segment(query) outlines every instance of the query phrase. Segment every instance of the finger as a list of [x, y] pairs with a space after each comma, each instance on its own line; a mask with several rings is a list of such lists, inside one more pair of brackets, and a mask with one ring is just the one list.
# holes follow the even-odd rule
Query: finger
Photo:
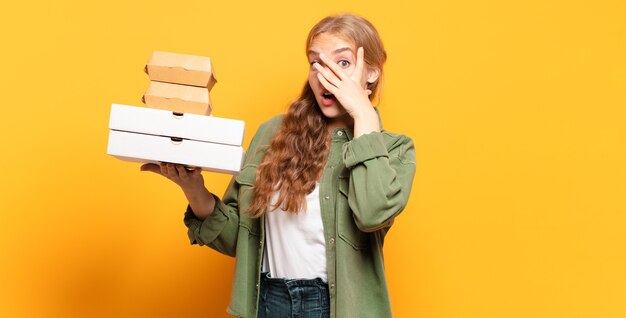
[[352, 76], [353, 79], [359, 82], [360, 82], [363, 74], [364, 64], [364, 48], [360, 46], [357, 50], [357, 58], [356, 63], [355, 70]]
[[143, 164], [140, 168], [140, 171], [148, 171], [153, 172], [158, 174], [162, 174], [161, 173], [159, 165], [152, 163], [145, 163], [147, 164]]
[[188, 174], [185, 167], [181, 165], [176, 165], [175, 167], [178, 172], [179, 175], [182, 180], [187, 180], [189, 179]]
[[341, 80], [345, 79], [347, 76], [341, 68], [333, 61], [324, 54], [320, 53], [319, 55], [320, 59], [324, 62], [325, 66], [329, 68], [336, 76], [338, 78]]
[[324, 76], [320, 73], [318, 73], [317, 76], [318, 79], [324, 88], [334, 95], [336, 96], [338, 89], [337, 87], [328, 82]]
[[193, 176], [196, 177], [200, 175], [201, 175], [201, 173], [202, 169], [198, 167], [194, 167], [194, 169], [192, 173]]
[[174, 164], [170, 163], [166, 164], [167, 168], [168, 177], [174, 180], [179, 180], [180, 178]]
[[191, 175], [196, 174], [198, 174], [202, 169], [198, 167], [192, 166], [185, 166], [186, 171]]
[[328, 82], [335, 86], [339, 86], [339, 85], [341, 81], [335, 74], [328, 69], [324, 67], [323, 67], [318, 63], [314, 63], [314, 67], [318, 72], [322, 74], [327, 81]]
[[159, 166], [160, 167], [160, 171], [162, 175], [168, 177], [166, 163], [162, 162], [161, 162]]
[[368, 96], [372, 94], [372, 91], [368, 89], [366, 89], [366, 92]]

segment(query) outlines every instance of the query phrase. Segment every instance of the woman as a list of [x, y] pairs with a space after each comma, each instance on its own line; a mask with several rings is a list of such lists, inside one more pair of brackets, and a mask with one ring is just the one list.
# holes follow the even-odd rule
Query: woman
[[299, 99], [292, 104], [285, 115], [274, 117], [260, 126], [248, 148], [241, 173], [232, 179], [222, 199], [207, 191], [199, 169], [191, 171], [180, 165], [166, 164], [145, 164], [141, 169], [159, 173], [178, 184], [184, 192], [189, 202], [184, 220], [192, 244], [206, 245], [222, 253], [237, 257], [229, 314], [241, 317], [392, 317], [384, 273], [382, 248], [385, 235], [396, 217], [404, 208], [408, 200], [415, 169], [415, 151], [410, 138], [383, 130], [378, 113], [371, 102], [378, 95], [386, 54], [377, 31], [366, 19], [352, 15], [338, 15], [325, 18], [313, 27], [307, 39], [307, 54], [310, 65], [309, 76]]

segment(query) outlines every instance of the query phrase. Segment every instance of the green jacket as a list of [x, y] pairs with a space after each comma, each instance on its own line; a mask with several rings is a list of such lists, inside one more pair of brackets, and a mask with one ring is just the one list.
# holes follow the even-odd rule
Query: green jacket
[[[328, 159], [320, 181], [320, 204], [326, 242], [328, 279], [331, 303], [331, 317], [370, 317], [383, 318], [392, 316], [383, 263], [383, 244], [385, 235], [396, 217], [406, 206], [409, 196], [415, 171], [415, 152], [412, 140], [406, 136], [385, 132], [373, 132], [353, 139], [351, 130], [337, 128], [332, 133], [332, 144]], [[236, 257], [235, 275], [228, 313], [238, 317], [255, 318], [257, 313], [261, 265], [264, 248], [264, 218], [253, 219], [238, 211], [246, 211], [252, 202], [254, 193], [250, 190], [255, 181], [256, 170], [282, 122], [282, 116], [277, 116], [262, 124], [251, 141], [240, 174], [233, 177], [222, 199], [216, 198], [216, 208], [203, 222], [196, 218], [188, 205], [184, 220], [191, 244], [207, 245], [221, 253]]]

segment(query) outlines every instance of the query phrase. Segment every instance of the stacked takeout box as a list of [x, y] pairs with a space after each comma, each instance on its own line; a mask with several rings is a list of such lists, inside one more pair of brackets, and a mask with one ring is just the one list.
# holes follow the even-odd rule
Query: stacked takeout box
[[216, 82], [210, 58], [206, 57], [154, 51], [144, 70], [150, 77], [150, 84], [142, 99], [147, 107], [141, 107], [116, 104], [112, 104], [109, 125], [110, 130], [107, 153], [123, 160], [148, 163], [169, 162], [201, 168], [205, 170], [235, 174], [239, 172], [244, 152], [242, 146], [245, 125], [243, 121], [210, 116], [212, 108], [209, 92]]

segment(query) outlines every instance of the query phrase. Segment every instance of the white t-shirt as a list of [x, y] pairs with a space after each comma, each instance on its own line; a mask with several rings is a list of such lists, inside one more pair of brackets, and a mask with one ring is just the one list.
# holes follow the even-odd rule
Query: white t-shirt
[[[312, 279], [318, 277], [327, 282], [326, 251], [319, 199], [319, 183], [316, 183], [314, 190], [306, 196], [307, 211], [295, 213], [285, 211], [280, 208], [269, 212], [265, 214], [265, 236], [266, 240], [263, 263], [263, 272], [270, 272], [271, 277], [277, 278], [300, 279]], [[271, 206], [275, 205], [278, 196], [277, 192], [272, 195]]]

